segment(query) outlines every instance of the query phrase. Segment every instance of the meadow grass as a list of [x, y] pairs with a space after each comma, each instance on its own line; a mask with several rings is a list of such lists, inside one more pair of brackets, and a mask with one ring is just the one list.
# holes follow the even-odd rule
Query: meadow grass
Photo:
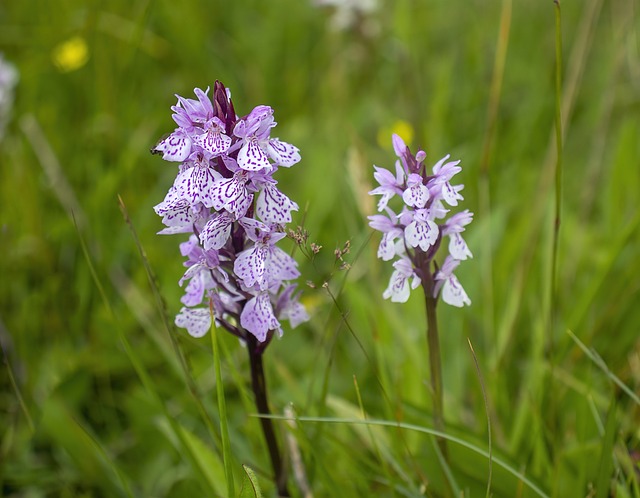
[[[215, 341], [192, 338], [172, 324], [181, 302], [179, 236], [156, 236], [162, 226], [152, 207], [163, 199], [176, 171], [148, 151], [172, 127], [169, 109], [176, 93], [187, 96], [219, 79], [231, 89], [236, 109], [241, 116], [260, 103], [274, 107], [280, 138], [300, 147], [303, 159], [296, 168], [278, 174], [283, 190], [301, 205], [296, 220], [323, 249], [311, 260], [289, 245], [299, 261], [311, 320], [273, 343], [264, 357], [271, 407], [284, 452], [301, 456], [291, 462], [289, 487], [294, 496], [333, 496], [640, 497], [640, 293], [640, 70], [639, 5], [633, 0], [562, 0], [558, 32], [554, 1], [511, 2], [381, 1], [379, 9], [346, 32], [330, 28], [331, 11], [301, 0], [220, 2], [114, 1], [106, 3], [63, 1], [0, 3], [0, 51], [21, 71], [12, 119], [0, 144], [0, 336], [3, 358], [0, 401], [0, 477], [3, 496], [273, 496], [274, 490], [268, 456], [253, 403], [246, 350], [231, 335], [216, 331]], [[398, 305], [381, 299], [392, 269], [375, 258], [378, 240], [365, 218], [374, 212], [372, 165], [392, 166], [391, 132], [403, 122], [413, 131], [412, 150], [423, 147], [431, 164], [447, 153], [462, 160], [465, 206], [476, 214], [465, 235], [474, 256], [457, 273], [474, 304], [462, 310], [439, 304], [446, 433], [434, 431], [422, 295]], [[349, 270], [341, 270], [333, 252], [350, 240]], [[560, 93], [556, 90], [557, 32], [562, 46]], [[448, 439], [448, 459], [439, 458], [436, 435]], [[556, 174], [559, 157], [563, 167], [560, 191]]]

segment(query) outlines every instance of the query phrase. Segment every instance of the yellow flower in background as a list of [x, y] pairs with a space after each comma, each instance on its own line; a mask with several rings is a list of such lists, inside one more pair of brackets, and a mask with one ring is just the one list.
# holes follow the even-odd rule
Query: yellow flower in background
[[377, 136], [378, 143], [382, 148], [391, 149], [392, 145], [389, 137], [394, 134], [398, 135], [403, 139], [406, 144], [410, 146], [414, 137], [414, 130], [411, 124], [402, 120], [398, 120], [390, 127], [381, 128]]
[[52, 52], [52, 59], [58, 70], [65, 73], [73, 71], [78, 69], [85, 65], [89, 57], [87, 42], [81, 36], [75, 36], [57, 45]]

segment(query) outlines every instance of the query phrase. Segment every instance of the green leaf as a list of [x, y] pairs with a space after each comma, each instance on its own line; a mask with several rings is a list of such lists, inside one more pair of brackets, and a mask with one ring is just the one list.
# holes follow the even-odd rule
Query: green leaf
[[243, 480], [243, 484], [241, 489], [240, 496], [242, 498], [262, 498], [262, 494], [258, 479], [254, 471], [247, 465], [242, 465], [245, 472], [245, 476]]

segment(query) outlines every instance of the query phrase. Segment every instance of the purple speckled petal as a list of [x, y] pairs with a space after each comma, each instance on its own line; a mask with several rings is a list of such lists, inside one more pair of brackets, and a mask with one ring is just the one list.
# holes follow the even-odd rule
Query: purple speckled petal
[[261, 240], [267, 235], [270, 234], [270, 229], [268, 225], [257, 220], [252, 218], [245, 217], [240, 219], [239, 218], [239, 222], [245, 230], [247, 237], [254, 242]]
[[291, 211], [298, 211], [298, 205], [277, 189], [275, 185], [271, 184], [267, 184], [259, 195], [256, 204], [256, 213], [264, 222], [271, 223], [283, 224], [292, 222]]
[[309, 320], [310, 317], [304, 305], [298, 302], [292, 302], [290, 306], [288, 307], [284, 316], [288, 319], [291, 327], [294, 328], [300, 324]]
[[183, 130], [179, 128], [166, 138], [160, 141], [156, 146], [154, 150], [161, 152], [163, 152], [163, 159], [169, 161], [181, 162], [187, 159], [187, 158], [191, 152], [192, 142], [188, 135]]
[[178, 327], [186, 328], [190, 335], [197, 338], [204, 336], [211, 326], [211, 319], [210, 310], [206, 308], [189, 308], [183, 307], [180, 313], [176, 316], [175, 323]]
[[267, 292], [261, 292], [247, 302], [241, 314], [240, 319], [241, 326], [255, 336], [260, 342], [264, 342], [269, 330], [276, 330], [280, 328], [280, 323], [276, 318]]
[[[211, 189], [212, 203], [213, 208], [218, 211], [224, 208], [233, 212], [240, 211], [238, 204], [241, 206], [247, 205], [247, 197], [253, 198], [246, 190], [247, 174], [243, 171], [239, 170], [232, 178], [219, 180], [214, 183]], [[237, 205], [233, 206], [229, 205], [235, 201]], [[242, 197], [241, 201], [236, 200], [240, 197]]]
[[458, 206], [458, 200], [463, 200], [463, 196], [457, 192], [461, 190], [460, 186], [453, 187], [449, 182], [445, 182], [442, 186], [442, 198], [451, 206]]
[[221, 210], [226, 205], [237, 197], [239, 192], [242, 187], [235, 177], [233, 178], [218, 180], [212, 187], [211, 193], [212, 195], [212, 202], [213, 208], [217, 211]]
[[250, 287], [257, 283], [262, 287], [264, 285], [266, 265], [268, 254], [268, 248], [266, 245], [257, 243], [255, 246], [240, 253], [234, 263], [234, 273], [244, 282], [245, 286]]
[[296, 328], [299, 324], [309, 320], [309, 316], [304, 305], [299, 302], [300, 293], [293, 294], [296, 288], [296, 284], [292, 284], [283, 289], [278, 298], [275, 308], [275, 312], [279, 319], [288, 319], [292, 328]]
[[201, 304], [204, 296], [206, 272], [200, 272], [192, 278], [185, 289], [185, 293], [181, 299], [181, 302], [187, 306], [196, 306]]
[[473, 256], [466, 243], [462, 236], [458, 233], [454, 233], [450, 235], [449, 251], [452, 257], [458, 260], [465, 260], [468, 258], [472, 258]]
[[455, 307], [462, 307], [465, 305], [471, 305], [471, 301], [455, 276], [456, 275], [451, 275], [444, 283], [442, 294], [443, 301]]
[[192, 230], [193, 223], [198, 216], [199, 210], [191, 205], [188, 201], [180, 196], [178, 190], [172, 187], [167, 194], [164, 200], [159, 204], [154, 207], [155, 212], [159, 215], [163, 217], [162, 221], [168, 228], [158, 232], [164, 234], [173, 233], [186, 233]]
[[231, 138], [224, 134], [224, 124], [216, 116], [213, 119], [209, 121], [205, 127], [205, 132], [199, 135], [194, 138], [194, 143], [211, 153], [214, 157], [226, 153], [231, 144]]
[[427, 220], [424, 222], [413, 220], [405, 229], [404, 233], [407, 244], [411, 247], [420, 247], [423, 251], [427, 251], [436, 241], [438, 237], [439, 231], [437, 224], [431, 220]]
[[253, 202], [254, 195], [249, 193], [245, 188], [241, 189], [239, 195], [232, 201], [228, 204], [227, 209], [234, 214], [236, 219], [244, 217], [247, 211]]
[[271, 246], [269, 251], [267, 265], [267, 271], [272, 282], [277, 281], [281, 282], [285, 280], [293, 280], [300, 276], [300, 272], [298, 271], [296, 261], [288, 254], [283, 250], [275, 246]]
[[388, 261], [394, 258], [396, 254], [395, 242], [396, 238], [403, 232], [399, 231], [388, 232], [383, 235], [377, 251], [377, 257], [384, 261]]
[[217, 214], [207, 222], [200, 233], [200, 239], [205, 250], [214, 249], [219, 249], [223, 247], [229, 238], [233, 221], [233, 217], [228, 212], [223, 212], [218, 214]]
[[267, 148], [268, 154], [274, 161], [277, 166], [290, 167], [300, 161], [301, 157], [298, 148], [288, 143], [280, 141], [278, 138], [269, 140]]
[[271, 164], [269, 163], [267, 155], [258, 142], [257, 138], [253, 137], [247, 139], [238, 154], [237, 162], [241, 169], [249, 171], [258, 171], [265, 168], [271, 168]]
[[212, 168], [197, 164], [187, 169], [178, 175], [175, 181], [174, 186], [182, 197], [192, 205], [202, 202], [207, 207], [211, 207], [213, 203], [212, 190], [217, 180], [221, 179], [221, 175]]
[[388, 299], [390, 298], [392, 302], [396, 302], [403, 303], [407, 301], [410, 295], [410, 288], [407, 275], [406, 277], [401, 271], [395, 270], [392, 275], [388, 287], [383, 293], [383, 298]]
[[419, 175], [412, 174], [410, 177], [418, 177], [418, 181], [410, 183], [407, 188], [403, 193], [402, 197], [405, 204], [411, 207], [422, 208], [424, 207], [429, 199], [429, 190], [423, 183], [422, 185]]

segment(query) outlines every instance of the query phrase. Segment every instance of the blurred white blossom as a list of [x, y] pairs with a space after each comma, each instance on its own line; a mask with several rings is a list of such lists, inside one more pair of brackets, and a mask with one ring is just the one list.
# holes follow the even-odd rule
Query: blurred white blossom
[[5, 60], [3, 54], [0, 52], [0, 140], [3, 136], [5, 127], [9, 119], [14, 99], [14, 90], [19, 78], [17, 69], [10, 63]]
[[378, 6], [378, 0], [314, 0], [314, 4], [318, 6], [327, 6], [333, 8], [332, 24], [335, 29], [342, 30], [350, 29], [365, 19], [377, 10]]

